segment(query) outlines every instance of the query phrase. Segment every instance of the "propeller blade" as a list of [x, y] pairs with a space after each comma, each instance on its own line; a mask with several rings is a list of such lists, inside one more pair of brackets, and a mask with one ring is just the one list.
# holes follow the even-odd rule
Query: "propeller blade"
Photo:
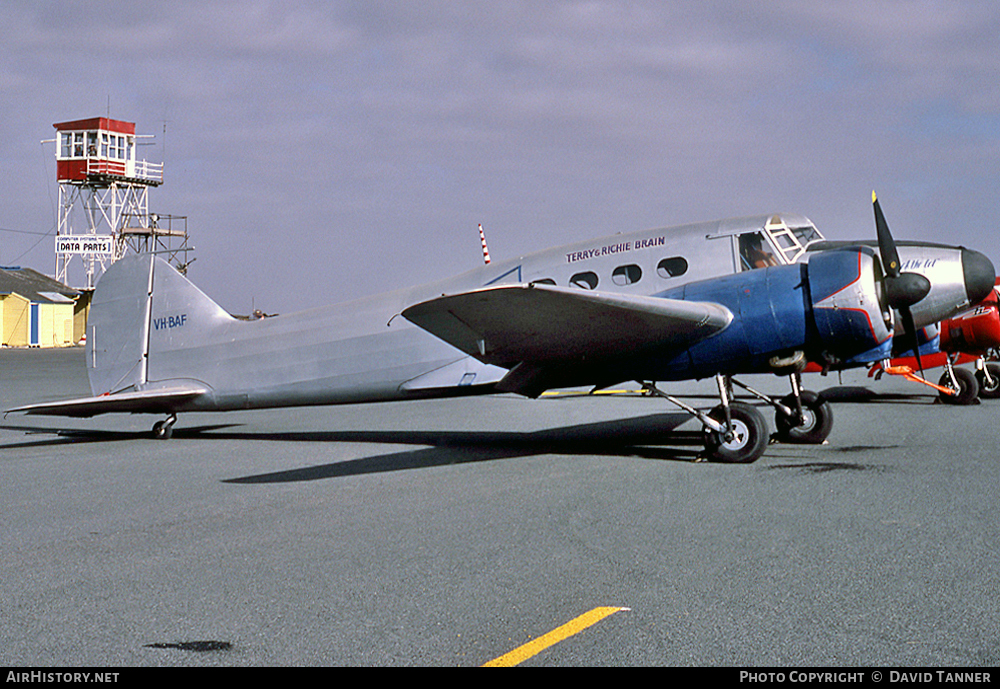
[[898, 251], [874, 190], [872, 196], [879, 250], [885, 274], [883, 281], [886, 289], [887, 302], [893, 308], [900, 310], [906, 309], [922, 300], [930, 291], [932, 285], [926, 277], [918, 273], [902, 272]]
[[877, 237], [880, 254], [886, 275], [891, 278], [897, 277], [900, 272], [900, 261], [896, 247], [881, 209], [875, 192], [873, 189], [872, 198], [875, 216]]
[[913, 350], [921, 376], [923, 378], [923, 369], [921, 357], [919, 351], [919, 341], [915, 324], [914, 319], [910, 310], [909, 306], [905, 306], [899, 309], [903, 324], [905, 334], [912, 343]]
[[923, 367], [919, 349], [919, 339], [911, 307], [922, 300], [931, 291], [931, 283], [926, 277], [918, 273], [909, 272], [903, 273], [896, 245], [882, 211], [874, 189], [872, 197], [879, 251], [885, 274], [883, 278], [886, 300], [889, 306], [898, 311], [902, 322], [905, 341], [910, 341], [922, 378]]

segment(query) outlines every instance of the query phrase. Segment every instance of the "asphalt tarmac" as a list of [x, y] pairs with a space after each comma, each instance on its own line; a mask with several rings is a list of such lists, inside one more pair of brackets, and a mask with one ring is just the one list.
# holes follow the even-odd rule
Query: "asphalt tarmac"
[[[155, 416], [112, 415], [85, 420], [9, 415], [0, 428], [0, 666], [479, 666], [600, 607], [624, 608], [523, 660], [522, 666], [989, 667], [1000, 665], [1000, 499], [996, 445], [999, 400], [964, 408], [938, 404], [932, 391], [897, 379], [875, 382], [858, 373], [806, 378], [806, 387], [833, 397], [835, 427], [823, 446], [771, 445], [763, 458], [750, 466], [698, 462], [697, 427], [662, 400], [631, 395], [557, 396], [531, 400], [512, 396], [181, 416], [170, 441], [147, 438]], [[89, 394], [81, 350], [0, 350], [0, 407]], [[786, 381], [762, 377], [749, 380], [768, 392], [786, 394]], [[692, 396], [712, 391], [713, 383], [670, 386], [669, 391]]]

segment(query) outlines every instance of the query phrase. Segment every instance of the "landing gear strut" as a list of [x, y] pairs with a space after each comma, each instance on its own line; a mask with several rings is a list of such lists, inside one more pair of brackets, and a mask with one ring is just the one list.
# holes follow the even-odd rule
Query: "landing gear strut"
[[172, 435], [172, 429], [177, 420], [176, 414], [171, 413], [168, 418], [155, 424], [152, 428], [152, 436], [156, 439], [170, 439]]
[[706, 454], [709, 458], [728, 463], [751, 463], [763, 455], [768, 443], [768, 426], [762, 414], [754, 407], [744, 403], [731, 401], [730, 379], [720, 374], [716, 376], [721, 403], [707, 414], [661, 391], [651, 382], [641, 383], [646, 392], [663, 398], [697, 418], [703, 424]]

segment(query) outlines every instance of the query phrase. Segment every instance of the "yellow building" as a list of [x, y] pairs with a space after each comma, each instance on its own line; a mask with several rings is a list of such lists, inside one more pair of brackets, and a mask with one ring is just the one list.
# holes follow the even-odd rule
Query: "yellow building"
[[29, 268], [9, 267], [0, 267], [0, 345], [16, 347], [50, 347], [75, 345], [85, 333], [86, 316], [89, 309], [90, 293], [83, 293]]

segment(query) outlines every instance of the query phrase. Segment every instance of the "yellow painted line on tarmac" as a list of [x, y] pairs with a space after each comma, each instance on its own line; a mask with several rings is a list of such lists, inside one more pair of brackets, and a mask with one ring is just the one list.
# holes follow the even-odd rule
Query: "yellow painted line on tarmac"
[[611, 395], [643, 395], [642, 389], [603, 389], [595, 391], [547, 391], [542, 393], [541, 397], [570, 396], [578, 396]]
[[598, 607], [543, 635], [497, 658], [486, 663], [481, 667], [513, 667], [536, 655], [542, 651], [578, 633], [617, 612], [630, 610], [623, 607]]

